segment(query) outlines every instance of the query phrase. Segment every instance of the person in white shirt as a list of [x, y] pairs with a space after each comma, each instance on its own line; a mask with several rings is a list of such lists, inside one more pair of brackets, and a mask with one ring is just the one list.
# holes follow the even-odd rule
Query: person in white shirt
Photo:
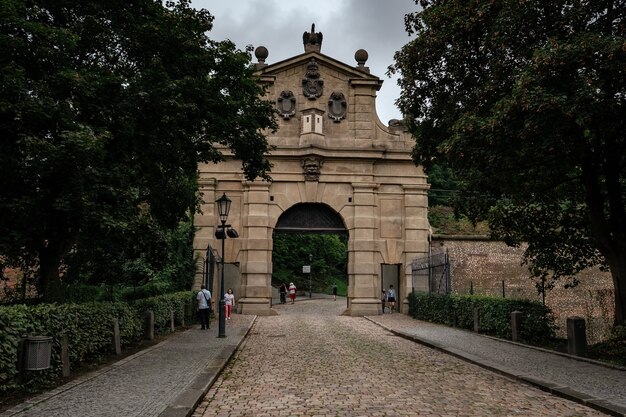
[[393, 313], [395, 310], [396, 297], [396, 293], [393, 287], [393, 285], [389, 285], [389, 289], [387, 292], [387, 302], [389, 306], [390, 310], [390, 313]]
[[235, 298], [233, 292], [231, 288], [229, 288], [224, 296], [225, 304], [225, 316], [226, 320], [230, 320], [231, 318], [231, 312], [235, 305]]
[[201, 289], [198, 293], [196, 299], [197, 297], [198, 314], [200, 321], [201, 325], [201, 329], [210, 329], [210, 307], [212, 302], [211, 293], [203, 283]]

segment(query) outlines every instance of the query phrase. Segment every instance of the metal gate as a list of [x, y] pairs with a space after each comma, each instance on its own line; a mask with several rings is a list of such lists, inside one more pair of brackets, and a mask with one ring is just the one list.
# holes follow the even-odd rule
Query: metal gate
[[414, 284], [417, 281], [423, 282], [427, 277], [428, 283], [428, 287], [429, 293], [444, 294], [449, 294], [451, 291], [451, 273], [449, 256], [447, 250], [445, 252], [433, 253], [427, 256], [414, 259], [412, 262], [412, 279]]
[[207, 248], [203, 265], [203, 282], [209, 290], [213, 293], [213, 285], [215, 276], [216, 266], [221, 260], [216, 250], [210, 244]]

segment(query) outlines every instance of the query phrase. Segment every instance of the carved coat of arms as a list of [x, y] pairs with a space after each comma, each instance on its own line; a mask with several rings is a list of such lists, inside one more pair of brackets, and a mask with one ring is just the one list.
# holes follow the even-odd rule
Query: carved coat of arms
[[334, 91], [330, 96], [328, 103], [328, 113], [329, 117], [333, 119], [334, 122], [338, 122], [342, 119], [346, 117], [347, 109], [347, 102], [343, 93]]
[[295, 114], [296, 110], [296, 98], [293, 92], [289, 90], [281, 91], [279, 98], [277, 100], [277, 108], [279, 115], [285, 119], [288, 119]]
[[307, 65], [306, 78], [303, 78], [302, 81], [303, 95], [310, 99], [314, 100], [322, 95], [324, 82], [320, 77], [320, 74], [318, 69], [318, 65], [315, 59], [311, 59]]

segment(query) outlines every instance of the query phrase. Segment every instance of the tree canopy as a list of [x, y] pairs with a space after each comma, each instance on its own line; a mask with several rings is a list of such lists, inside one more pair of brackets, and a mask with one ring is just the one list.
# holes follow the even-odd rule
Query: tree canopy
[[607, 266], [612, 274], [615, 291], [615, 324], [623, 324], [626, 313], [626, 151], [625, 147], [626, 53], [626, 3], [622, 0], [557, 0], [548, 2], [539, 0], [435, 0], [418, 2], [422, 9], [405, 17], [406, 31], [417, 36], [395, 54], [395, 63], [389, 71], [399, 73], [402, 93], [398, 103], [416, 140], [413, 158], [427, 170], [437, 164], [450, 166], [466, 195], [473, 196], [471, 210], [474, 217], [488, 217], [495, 236], [513, 245], [526, 241], [529, 245], [524, 257], [534, 276], [550, 280], [565, 277], [574, 285], [576, 272], [594, 266]]
[[[190, 223], [197, 206], [197, 166], [199, 162], [218, 162], [224, 159], [221, 149], [228, 149], [241, 163], [246, 179], [269, 179], [268, 144], [262, 130], [276, 128], [271, 103], [262, 99], [264, 91], [252, 76], [250, 50], [240, 51], [230, 41], [216, 42], [208, 38], [213, 19], [208, 11], [191, 9], [189, 0], [164, 3], [152, 0], [5, 0], [0, 12], [0, 152], [3, 158], [0, 170], [0, 258], [4, 264], [21, 267], [23, 271], [39, 278], [39, 284], [48, 299], [56, 299], [60, 275], [70, 276], [81, 271], [92, 275], [95, 280], [143, 277], [142, 270], [163, 268], [164, 253], [182, 222]], [[182, 240], [189, 241], [188, 233], [182, 233]]]
[[[336, 234], [286, 233], [274, 233], [274, 246], [272, 254], [273, 260], [273, 280], [275, 284], [294, 282], [298, 289], [308, 289], [310, 278], [313, 291], [322, 292], [328, 291], [333, 284], [345, 283], [347, 279], [347, 236]], [[302, 268], [305, 264], [311, 267], [311, 274], [302, 274]]]

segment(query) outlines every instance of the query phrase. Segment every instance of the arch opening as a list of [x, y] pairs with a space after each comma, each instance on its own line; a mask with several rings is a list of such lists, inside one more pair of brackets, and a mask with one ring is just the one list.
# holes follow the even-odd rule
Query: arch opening
[[316, 297], [331, 296], [333, 288], [336, 284], [338, 297], [347, 296], [348, 290], [348, 232], [340, 215], [327, 205], [319, 203], [298, 203], [280, 215], [273, 233], [272, 264], [272, 287], [279, 288], [281, 284], [294, 283], [298, 289], [298, 297]]

